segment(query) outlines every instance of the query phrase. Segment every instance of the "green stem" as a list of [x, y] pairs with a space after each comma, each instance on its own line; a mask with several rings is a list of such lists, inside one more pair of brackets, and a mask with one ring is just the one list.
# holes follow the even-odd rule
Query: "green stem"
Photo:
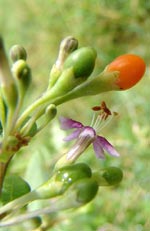
[[0, 195], [1, 195], [3, 184], [6, 172], [8, 166], [10, 162], [11, 158], [5, 163], [1, 162], [0, 163]]
[[[0, 227], [9, 226], [17, 224], [25, 221], [26, 220], [34, 218], [40, 215], [47, 214], [51, 215], [59, 211], [68, 209], [74, 207], [78, 207], [82, 205], [83, 204], [77, 201], [76, 200], [76, 192], [72, 191], [74, 192], [71, 191], [68, 195], [67, 193], [67, 198], [65, 195], [58, 197], [55, 201], [55, 203], [52, 202], [54, 201], [48, 200], [48, 204], [49, 204], [47, 207], [33, 211], [28, 212], [17, 216], [15, 216], [7, 220], [3, 221], [0, 222]], [[50, 203], [51, 201], [51, 205]]]
[[[51, 98], [46, 96], [48, 95], [44, 95], [32, 104], [26, 109], [18, 120], [16, 124], [16, 127], [14, 128], [18, 129], [23, 123], [30, 114], [39, 107], [47, 102], [47, 101]], [[42, 112], [44, 110], [43, 108]], [[40, 113], [41, 115], [41, 112]]]
[[14, 200], [15, 201], [10, 202], [4, 206], [0, 208], [0, 216], [2, 216], [4, 214], [9, 215], [7, 214], [13, 211], [21, 208], [25, 205], [29, 203], [34, 200], [38, 199], [38, 197], [35, 191], [31, 191], [33, 192], [28, 192], [30, 193], [26, 194], [23, 196]]
[[24, 135], [24, 136], [28, 134], [33, 125], [38, 119], [39, 118], [42, 116], [45, 110], [45, 107], [42, 107], [42, 106], [38, 109], [40, 110], [37, 110], [34, 114], [20, 130], [20, 133]]
[[59, 105], [67, 101], [77, 98], [84, 97], [84, 96], [97, 95], [104, 92], [116, 90], [120, 90], [120, 89], [115, 83], [118, 76], [118, 72], [117, 71], [115, 72], [110, 72], [108, 73], [104, 72], [102, 73], [98, 76], [94, 78], [92, 78], [88, 81], [87, 81], [73, 89], [73, 90], [62, 96], [55, 98], [51, 103], [56, 104], [54, 105]]
[[14, 126], [13, 120], [15, 111], [14, 108], [15, 107], [9, 107], [7, 118], [6, 123], [6, 127], [5, 127], [3, 139], [2, 144], [2, 149], [4, 153], [7, 143], [7, 139], [10, 134], [12, 129]]

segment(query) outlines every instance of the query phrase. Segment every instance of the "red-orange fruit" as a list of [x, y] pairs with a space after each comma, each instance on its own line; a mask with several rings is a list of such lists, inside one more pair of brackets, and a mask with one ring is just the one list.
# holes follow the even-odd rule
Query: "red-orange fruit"
[[137, 82], [139, 82], [143, 75], [144, 75], [146, 67], [144, 60], [140, 57], [136, 55], [132, 54], [126, 54], [118, 57], [108, 65], [106, 71], [118, 71], [120, 72], [118, 77], [116, 81], [116, 83], [120, 88], [121, 89], [125, 90], [130, 88], [134, 86]]

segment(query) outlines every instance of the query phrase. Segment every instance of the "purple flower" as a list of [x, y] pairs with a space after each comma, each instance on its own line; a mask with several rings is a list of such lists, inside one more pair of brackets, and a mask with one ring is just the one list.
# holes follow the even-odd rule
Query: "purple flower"
[[61, 128], [64, 130], [74, 129], [73, 132], [64, 139], [66, 141], [70, 141], [76, 139], [76, 141], [72, 148], [68, 151], [67, 155], [67, 159], [70, 160], [75, 160], [87, 149], [90, 144], [92, 144], [96, 155], [98, 158], [105, 159], [105, 155], [104, 151], [108, 152], [111, 156], [117, 157], [120, 155], [119, 154], [116, 150], [104, 137], [97, 135], [98, 127], [99, 129], [99, 124], [101, 124], [102, 120], [106, 120], [107, 117], [102, 113], [103, 114], [99, 114], [93, 126], [85, 126], [81, 123], [77, 121], [68, 118], [62, 117], [60, 118]]

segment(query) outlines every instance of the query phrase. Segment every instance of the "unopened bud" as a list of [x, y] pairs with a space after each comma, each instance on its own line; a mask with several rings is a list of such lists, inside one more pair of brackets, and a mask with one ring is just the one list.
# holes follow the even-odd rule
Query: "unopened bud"
[[36, 190], [36, 196], [37, 194], [39, 198], [44, 199], [60, 195], [64, 193], [73, 183], [81, 179], [91, 178], [91, 169], [86, 164], [82, 163], [78, 163], [78, 164], [66, 166], [56, 171], [53, 177], [38, 188]]
[[37, 132], [41, 131], [43, 128], [47, 126], [50, 121], [54, 119], [57, 113], [57, 109], [55, 105], [54, 104], [50, 104], [46, 109], [44, 114], [43, 117], [42, 123], [38, 129]]
[[109, 185], [114, 185], [120, 183], [123, 177], [123, 173], [121, 169], [117, 167], [110, 167], [106, 168], [102, 174], [102, 177], [104, 177], [106, 181], [107, 181]]
[[20, 45], [15, 45], [11, 47], [10, 52], [10, 56], [13, 62], [15, 62], [21, 59], [24, 60], [25, 60], [27, 59], [27, 55], [26, 51], [24, 47]]
[[74, 183], [69, 189], [69, 190], [76, 191], [76, 201], [79, 203], [85, 204], [89, 202], [96, 196], [98, 189], [98, 185], [96, 181], [91, 178], [85, 178], [87, 179], [82, 179]]
[[63, 40], [62, 41], [60, 45], [60, 48], [58, 57], [56, 62], [56, 66], [60, 68], [60, 66], [61, 68], [63, 64], [68, 55], [73, 52], [73, 51], [77, 49], [78, 45], [78, 43], [77, 39], [73, 38], [75, 37], [69, 36], [67, 37]]
[[37, 133], [38, 127], [37, 129], [37, 124], [36, 122], [32, 117], [28, 116], [22, 125], [22, 127], [20, 129], [20, 134], [22, 134], [22, 136], [32, 137]]
[[19, 94], [23, 97], [26, 92], [28, 88], [31, 81], [31, 70], [27, 63], [25, 63], [27, 62], [23, 60], [19, 60], [17, 61], [13, 64], [12, 71], [13, 75], [17, 82], [18, 86]]
[[59, 169], [56, 173], [56, 181], [60, 181], [64, 182], [65, 188], [67, 185], [67, 187], [71, 184], [80, 179], [85, 178], [90, 178], [92, 174], [91, 170], [88, 165], [87, 165], [83, 163], [76, 163], [78, 164], [70, 165], [66, 166]]
[[48, 121], [52, 120], [56, 115], [57, 111], [57, 109], [55, 105], [53, 104], [51, 104], [46, 108], [45, 115]]
[[71, 53], [75, 50], [76, 50], [78, 46], [78, 42], [74, 37], [70, 36], [67, 37], [63, 40], [62, 41], [60, 45], [60, 47], [58, 57], [55, 64], [53, 66], [50, 72], [50, 75], [48, 89], [50, 89], [57, 81], [62, 73], [63, 67], [63, 65], [66, 59], [70, 53]]
[[94, 172], [93, 175], [94, 177], [97, 181], [100, 187], [101, 186], [110, 186], [118, 184], [122, 181], [123, 175], [123, 173], [121, 169], [120, 168], [111, 166], [101, 170], [102, 171]]

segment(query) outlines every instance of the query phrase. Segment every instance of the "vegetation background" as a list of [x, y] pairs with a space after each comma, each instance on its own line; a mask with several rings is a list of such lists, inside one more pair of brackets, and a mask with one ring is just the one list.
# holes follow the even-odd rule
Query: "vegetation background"
[[[81, 158], [93, 167], [100, 168], [111, 165], [121, 167], [124, 172], [124, 177], [123, 182], [119, 186], [111, 188], [104, 187], [100, 189], [98, 195], [91, 203], [75, 212], [68, 212], [64, 213], [64, 219], [61, 223], [54, 226], [52, 230], [55, 231], [63, 230], [68, 231], [76, 231], [79, 227], [84, 231], [150, 231], [150, 225], [150, 125], [150, 92], [149, 88], [150, 82], [150, 16], [150, 1], [146, 0], [117, 0], [113, 1], [105, 0], [85, 0], [81, 1], [59, 0], [22, 0], [18, 1], [4, 0], [0, 0], [0, 32], [4, 38], [7, 52], [9, 52], [10, 47], [15, 44], [20, 44], [24, 46], [28, 53], [28, 62], [32, 68], [33, 76], [32, 84], [26, 98], [26, 105], [35, 99], [46, 88], [50, 69], [56, 58], [60, 41], [65, 37], [69, 35], [76, 37], [79, 41], [79, 46], [94, 46], [98, 53], [98, 57], [95, 70], [95, 74], [103, 70], [106, 65], [117, 56], [126, 53], [132, 53], [137, 54], [143, 57], [147, 64], [147, 70], [144, 79], [132, 89], [124, 92], [110, 92], [95, 97], [88, 97], [74, 100], [59, 106], [58, 116], [45, 130], [35, 137], [29, 146], [21, 151], [13, 160], [8, 173], [18, 174], [24, 177], [30, 184], [33, 188], [40, 184], [47, 178], [51, 171], [51, 167], [59, 154], [61, 154], [67, 149], [67, 145], [62, 142], [65, 133], [60, 130], [58, 120], [59, 115], [64, 115], [80, 121], [86, 124], [90, 123], [92, 115], [90, 109], [93, 106], [99, 104], [100, 101], [105, 100], [109, 107], [118, 112], [119, 116], [115, 118], [111, 122], [102, 132], [115, 146], [122, 156], [118, 159], [107, 157], [106, 161], [100, 161], [95, 158], [92, 148]], [[8, 231], [20, 230], [20, 226], [4, 229]]]

